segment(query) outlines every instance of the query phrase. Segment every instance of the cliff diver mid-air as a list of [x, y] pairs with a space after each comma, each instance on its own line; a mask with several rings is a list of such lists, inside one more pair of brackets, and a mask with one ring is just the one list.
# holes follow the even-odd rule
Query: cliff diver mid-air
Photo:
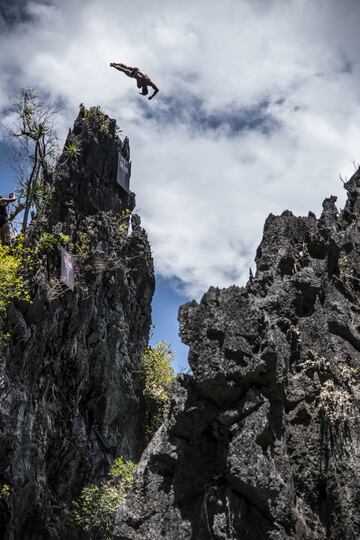
[[148, 86], [154, 89], [154, 93], [147, 99], [151, 100], [159, 91], [157, 87], [145, 73], [141, 72], [138, 68], [134, 67], [127, 66], [121, 63], [110, 63], [110, 66], [124, 73], [128, 76], [132, 78], [136, 79], [138, 89], [141, 88], [141, 95], [146, 96], [148, 93]]

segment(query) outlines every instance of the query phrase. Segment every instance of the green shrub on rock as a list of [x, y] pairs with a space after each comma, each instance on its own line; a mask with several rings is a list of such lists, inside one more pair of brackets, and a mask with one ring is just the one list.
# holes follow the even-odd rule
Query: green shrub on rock
[[144, 392], [149, 398], [154, 399], [167, 400], [169, 388], [174, 379], [174, 372], [172, 367], [172, 363], [174, 356], [167, 342], [159, 341], [155, 347], [148, 347], [143, 355], [141, 367], [145, 386]]
[[112, 138], [110, 131], [110, 124], [111, 122], [109, 117], [101, 110], [100, 106], [94, 106], [87, 109], [85, 109], [84, 116], [84, 120], [88, 122], [94, 120], [95, 120], [99, 123], [99, 127], [100, 133], [106, 137]]
[[132, 484], [133, 475], [137, 466], [131, 461], [125, 461], [118, 456], [115, 460], [108, 474], [109, 478], [98, 485], [92, 485], [84, 487], [77, 501], [73, 502], [73, 506], [71, 516], [73, 524], [81, 531], [86, 534], [97, 535], [97, 537], [107, 540], [111, 539], [117, 508], [124, 502], [126, 495]]
[[163, 422], [168, 412], [169, 404], [169, 390], [175, 376], [172, 366], [174, 355], [169, 346], [166, 342], [160, 341], [153, 347], [147, 347], [141, 361], [141, 370], [144, 387], [144, 395], [146, 402], [147, 413], [146, 426], [146, 434], [149, 440]]
[[0, 313], [5, 311], [10, 302], [15, 298], [21, 300], [30, 301], [30, 295], [27, 286], [25, 276], [27, 268], [27, 262], [29, 259], [29, 250], [24, 247], [22, 239], [19, 239], [16, 245], [12, 247], [0, 244]]
[[37, 244], [36, 252], [40, 254], [53, 252], [61, 246], [65, 246], [69, 243], [71, 239], [69, 235], [66, 235], [62, 233], [58, 234], [45, 232], [40, 238]]
[[6, 499], [10, 496], [11, 490], [10, 485], [5, 483], [4, 483], [1, 488], [0, 491], [0, 499]]
[[65, 146], [64, 151], [64, 153], [69, 159], [74, 160], [79, 156], [80, 152], [80, 148], [76, 142], [70, 142]]

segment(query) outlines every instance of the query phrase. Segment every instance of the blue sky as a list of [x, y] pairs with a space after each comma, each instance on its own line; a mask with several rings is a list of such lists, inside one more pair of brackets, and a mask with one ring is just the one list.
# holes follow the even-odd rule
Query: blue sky
[[15, 188], [16, 185], [13, 171], [8, 163], [6, 145], [0, 142], [0, 185], [1, 193], [7, 195], [9, 191]]
[[189, 368], [187, 360], [188, 354], [188, 347], [180, 342], [178, 331], [178, 324], [177, 320], [179, 305], [184, 303], [189, 300], [183, 295], [176, 292], [177, 281], [164, 278], [158, 275], [156, 281], [156, 288], [153, 303], [153, 310], [152, 314], [153, 318], [154, 328], [150, 344], [155, 345], [157, 341], [165, 340], [170, 344], [171, 348], [175, 355], [175, 360], [174, 365], [177, 371], [187, 371]]
[[[81, 101], [87, 106], [98, 105], [114, 119], [130, 140], [132, 160], [132, 189], [137, 195], [137, 210], [148, 233], [154, 256], [158, 285], [154, 303], [155, 337], [164, 338], [177, 347], [177, 307], [188, 298], [200, 299], [210, 285], [222, 287], [245, 283], [262, 233], [263, 223], [269, 213], [278, 214], [287, 209], [304, 216], [310, 210], [319, 215], [323, 198], [333, 194], [338, 196], [338, 206], [343, 206], [345, 196], [339, 176], [348, 177], [354, 172], [353, 161], [360, 162], [360, 34], [358, 30], [360, 2], [353, 0], [236, 0], [183, 2], [179, 0], [102, 0], [18, 0], [0, 3], [0, 129], [9, 119], [8, 112], [12, 97], [23, 87], [30, 87], [63, 105], [56, 122], [62, 141], [76, 116]], [[108, 66], [110, 62], [125, 62], [148, 73], [161, 90], [151, 102], [140, 96], [133, 81]], [[181, 363], [185, 350], [179, 349], [178, 355]], [[6, 176], [1, 174], [1, 190]]]

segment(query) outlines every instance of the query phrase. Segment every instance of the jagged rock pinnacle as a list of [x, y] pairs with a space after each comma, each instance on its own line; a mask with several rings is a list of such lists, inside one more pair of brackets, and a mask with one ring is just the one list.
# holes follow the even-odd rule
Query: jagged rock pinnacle
[[[116, 135], [115, 122], [95, 108], [87, 110], [83, 106], [67, 140], [53, 176], [49, 200], [33, 224], [30, 232], [34, 249], [43, 246], [31, 279], [32, 303], [15, 302], [9, 307], [3, 331], [10, 335], [2, 360], [5, 370], [0, 402], [0, 483], [10, 486], [10, 496], [1, 502], [0, 526], [2, 538], [28, 540], [57, 540], [83, 538], [72, 526], [69, 517], [72, 502], [86, 484], [102, 479], [115, 457], [137, 460], [144, 446], [142, 394], [143, 388], [139, 373], [139, 363], [142, 352], [147, 345], [151, 320], [151, 301], [154, 288], [154, 276], [152, 258], [146, 235], [137, 218], [133, 216], [134, 227], [131, 234], [128, 227], [130, 211], [134, 208], [135, 195], [124, 191], [116, 182], [117, 155], [123, 144]], [[76, 278], [74, 291], [69, 290], [59, 279], [60, 261], [58, 250], [51, 247], [61, 233], [68, 240], [67, 248], [75, 257]]]
[[210, 288], [199, 304], [193, 301], [182, 306], [179, 317], [182, 340], [190, 347], [189, 361], [194, 376], [180, 376], [174, 387], [169, 418], [159, 430], [142, 456], [133, 489], [125, 504], [119, 509], [114, 536], [117, 540], [187, 540], [230, 539], [353, 540], [360, 537], [360, 519], [358, 509], [360, 490], [359, 442], [360, 354], [360, 237], [359, 176], [357, 172], [346, 185], [349, 200], [341, 213], [335, 207], [336, 197], [325, 199], [320, 220], [312, 212], [306, 217], [296, 217], [288, 210], [278, 217], [270, 215], [265, 223], [263, 239], [256, 253], [257, 272], [245, 287]]

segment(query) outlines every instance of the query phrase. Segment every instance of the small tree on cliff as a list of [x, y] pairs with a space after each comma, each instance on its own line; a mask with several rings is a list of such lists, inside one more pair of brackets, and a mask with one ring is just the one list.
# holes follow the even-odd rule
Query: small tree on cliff
[[9, 130], [13, 143], [11, 147], [11, 162], [16, 174], [18, 203], [10, 217], [11, 221], [23, 210], [22, 225], [21, 230], [24, 235], [30, 218], [31, 209], [38, 212], [46, 197], [50, 186], [51, 170], [58, 155], [58, 141], [54, 125], [54, 116], [56, 112], [54, 105], [41, 99], [32, 89], [21, 90], [20, 95], [14, 100], [13, 107], [15, 119]]
[[175, 356], [166, 342], [160, 341], [153, 347], [149, 346], [145, 351], [141, 360], [141, 371], [144, 387], [144, 395], [146, 406], [146, 433], [147, 439], [150, 439], [166, 418], [169, 407], [169, 393], [170, 387], [175, 378], [175, 374], [172, 365]]
[[101, 483], [89, 485], [83, 488], [78, 499], [72, 503], [72, 507], [70, 516], [70, 520], [77, 529], [89, 537], [98, 539], [111, 540], [117, 510], [126, 498], [127, 493], [131, 488], [136, 465], [130, 460], [126, 461], [117, 456], [106, 477]]

